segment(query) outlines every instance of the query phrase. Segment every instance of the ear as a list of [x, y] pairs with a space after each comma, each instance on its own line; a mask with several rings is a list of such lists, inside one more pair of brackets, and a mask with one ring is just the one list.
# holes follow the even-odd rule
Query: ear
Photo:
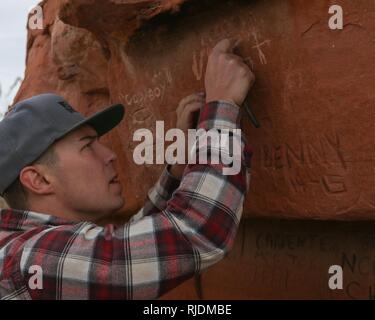
[[28, 189], [31, 192], [36, 194], [43, 195], [51, 194], [53, 191], [53, 187], [50, 180], [48, 175], [43, 167], [44, 166], [34, 165], [23, 168], [20, 174], [20, 181], [24, 187]]

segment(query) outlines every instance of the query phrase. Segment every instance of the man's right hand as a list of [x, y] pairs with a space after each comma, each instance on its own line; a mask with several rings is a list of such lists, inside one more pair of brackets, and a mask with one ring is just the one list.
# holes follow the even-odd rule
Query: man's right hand
[[216, 45], [209, 56], [205, 79], [206, 97], [206, 102], [208, 103], [213, 101], [222, 100], [228, 101], [234, 103], [239, 106], [243, 104], [248, 92], [255, 81], [255, 77], [253, 73], [240, 56], [236, 55], [233, 51], [236, 47], [236, 43], [234, 40], [224, 39]]

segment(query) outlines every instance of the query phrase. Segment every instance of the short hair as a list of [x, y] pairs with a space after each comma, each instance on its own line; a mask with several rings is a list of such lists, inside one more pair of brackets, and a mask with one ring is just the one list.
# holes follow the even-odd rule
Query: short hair
[[[6, 202], [10, 208], [14, 209], [23, 210], [28, 210], [29, 206], [27, 199], [27, 191], [21, 182], [19, 175], [14, 182], [4, 191], [3, 197]], [[45, 165], [49, 167], [53, 167], [58, 162], [58, 157], [56, 153], [53, 144], [37, 159], [30, 165], [40, 164]]]

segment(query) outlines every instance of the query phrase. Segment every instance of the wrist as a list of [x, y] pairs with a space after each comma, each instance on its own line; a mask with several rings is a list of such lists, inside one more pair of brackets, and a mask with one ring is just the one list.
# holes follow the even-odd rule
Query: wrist
[[241, 108], [237, 105], [232, 102], [228, 101], [220, 100], [215, 100], [217, 101], [210, 102], [206, 104], [204, 109], [201, 114], [200, 121], [197, 128], [198, 130], [201, 129], [207, 130], [214, 129], [237, 129], [241, 127]]
[[208, 103], [219, 102], [230, 104], [234, 106], [237, 106], [238, 107], [242, 104], [239, 104], [233, 100], [231, 99], [227, 99], [217, 98], [215, 99], [207, 99], [206, 101], [207, 105]]

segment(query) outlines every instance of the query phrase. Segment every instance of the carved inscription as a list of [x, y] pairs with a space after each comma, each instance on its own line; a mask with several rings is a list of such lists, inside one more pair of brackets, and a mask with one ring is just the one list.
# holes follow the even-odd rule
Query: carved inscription
[[345, 178], [347, 170], [347, 163], [346, 163], [340, 135], [336, 132], [333, 134], [325, 134], [318, 136], [313, 140], [305, 141], [301, 140], [297, 143], [286, 143], [261, 146], [260, 150], [261, 168], [269, 172], [272, 178], [280, 172], [287, 186], [289, 186], [293, 192], [307, 192], [310, 185], [317, 185], [324, 192], [328, 195], [338, 195], [348, 192], [348, 187]]

